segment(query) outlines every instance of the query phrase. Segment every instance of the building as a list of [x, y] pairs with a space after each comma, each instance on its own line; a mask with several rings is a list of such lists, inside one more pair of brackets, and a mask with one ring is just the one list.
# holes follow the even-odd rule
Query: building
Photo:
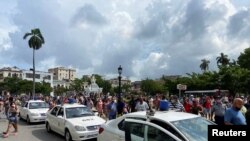
[[102, 93], [103, 88], [101, 88], [96, 84], [96, 80], [94, 75], [92, 75], [91, 80], [91, 84], [89, 85], [85, 85], [88, 83], [85, 83], [84, 88], [85, 93], [88, 97], [89, 96], [92, 94], [98, 94]]
[[[39, 83], [43, 82], [50, 83], [51, 87], [53, 87], [53, 74], [48, 72], [36, 71], [35, 74], [35, 82], [41, 82]], [[33, 71], [29, 70], [22, 70], [22, 77], [20, 77], [24, 80], [34, 81], [33, 80]]]
[[56, 80], [66, 80], [73, 81], [76, 77], [76, 70], [74, 69], [70, 69], [63, 67], [55, 67], [57, 68], [52, 68], [48, 70], [48, 72], [53, 74], [53, 79]]
[[69, 81], [61, 80], [53, 80], [53, 87], [54, 89], [58, 87], [63, 87], [69, 89], [70, 87], [70, 82]]
[[134, 81], [136, 82], [132, 82], [131, 86], [132, 84], [132, 91], [139, 92], [141, 91], [141, 81]]
[[4, 78], [11, 77], [15, 77], [22, 78], [22, 70], [18, 69], [20, 68], [14, 67], [5, 67], [1, 69], [0, 70], [0, 82], [3, 82], [4, 80]]
[[[112, 78], [114, 79], [110, 79], [109, 82], [110, 82], [112, 87], [115, 88], [113, 87], [118, 87], [119, 85], [119, 79], [117, 78]], [[127, 79], [121, 79], [121, 86], [126, 85], [131, 85], [131, 81]]]
[[[33, 81], [33, 71], [31, 70], [22, 70], [16, 67], [5, 67], [1, 69], [0, 70], [0, 81], [2, 81], [5, 79], [3, 78], [11, 77], [15, 77], [19, 78], [23, 80], [26, 80]], [[53, 83], [53, 74], [51, 73], [40, 71], [36, 71], [35, 74], [35, 81], [38, 82], [46, 82], [51, 84], [52, 87]]]

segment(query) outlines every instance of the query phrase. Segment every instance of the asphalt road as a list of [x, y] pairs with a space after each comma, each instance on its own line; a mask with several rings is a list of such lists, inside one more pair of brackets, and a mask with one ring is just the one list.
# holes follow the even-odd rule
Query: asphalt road
[[[64, 141], [64, 137], [61, 136], [61, 135], [54, 133], [47, 133], [46, 129], [45, 128], [45, 124], [43, 123], [37, 123], [30, 125], [28, 125], [25, 121], [21, 120], [18, 121], [19, 129], [19, 131], [17, 135], [16, 136], [12, 135], [11, 135], [7, 138], [3, 138], [2, 136], [2, 132], [6, 130], [7, 126], [7, 122], [8, 123], [5, 117], [0, 112], [0, 141]], [[14, 131], [13, 127], [11, 131]], [[94, 140], [88, 140], [91, 141], [96, 141]]]

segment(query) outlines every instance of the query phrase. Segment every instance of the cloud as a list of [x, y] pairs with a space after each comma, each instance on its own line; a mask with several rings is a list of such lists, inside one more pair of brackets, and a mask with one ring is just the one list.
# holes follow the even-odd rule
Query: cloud
[[94, 6], [90, 4], [86, 4], [83, 6], [79, 9], [78, 9], [76, 14], [74, 15], [72, 20], [73, 24], [74, 25], [78, 25], [83, 26], [87, 24], [90, 25], [102, 25], [107, 23], [106, 18], [99, 12], [98, 12]]
[[249, 46], [250, 38], [249, 25], [247, 21], [250, 17], [249, 10], [250, 2], [247, 1], [241, 2], [234, 0], [211, 0], [207, 1], [201, 0], [145, 0], [143, 1], [131, 0], [122, 1], [118, 0], [105, 1], [89, 0], [84, 1], [80, 0], [76, 0], [73, 2], [67, 0], [55, 1], [44, 1], [42, 0], [21, 2], [16, 0], [11, 2], [0, 2], [0, 66], [7, 65], [17, 66], [20, 68], [30, 68], [32, 65], [32, 51], [28, 46], [27, 40], [21, 39], [25, 33], [36, 27], [40, 28], [45, 39], [45, 43], [42, 48], [36, 51], [36, 64], [38, 68], [44, 71], [49, 67], [60, 66], [72, 67], [76, 68], [78, 72], [78, 76], [85, 74], [98, 73], [102, 75], [113, 76], [117, 76], [117, 67], [122, 64], [123, 70], [123, 76], [135, 79], [142, 79], [147, 77], [154, 78], [170, 74], [182, 74], [201, 71], [199, 67], [202, 59], [210, 59], [210, 70], [217, 70], [216, 58], [222, 52], [229, 55], [230, 58], [234, 59], [238, 57], [239, 53]]

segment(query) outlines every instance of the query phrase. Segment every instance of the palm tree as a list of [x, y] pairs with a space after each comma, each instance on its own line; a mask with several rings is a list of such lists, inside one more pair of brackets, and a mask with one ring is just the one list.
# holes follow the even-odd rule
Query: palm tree
[[34, 28], [36, 29], [32, 29], [30, 33], [25, 33], [25, 35], [23, 37], [24, 41], [27, 37], [30, 37], [28, 41], [29, 47], [33, 49], [33, 86], [32, 95], [34, 99], [35, 91], [35, 50], [36, 50], [40, 49], [45, 42], [43, 37], [41, 33], [39, 28]]
[[226, 55], [223, 53], [221, 53], [220, 56], [219, 55], [216, 59], [217, 61], [217, 65], [220, 66], [227, 66], [229, 63], [230, 59], [228, 59], [228, 55]]
[[200, 60], [203, 62], [200, 64], [201, 71], [202, 69], [204, 72], [208, 70], [209, 69], [209, 65], [210, 61], [205, 59]]

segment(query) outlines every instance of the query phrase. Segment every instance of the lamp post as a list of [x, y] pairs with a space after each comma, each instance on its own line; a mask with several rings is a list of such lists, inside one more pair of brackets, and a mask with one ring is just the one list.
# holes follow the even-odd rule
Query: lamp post
[[121, 78], [122, 70], [121, 64], [118, 68], [118, 72], [119, 76], [118, 75], [119, 84], [119, 88], [118, 99], [122, 98], [121, 97], [121, 80], [122, 76]]

